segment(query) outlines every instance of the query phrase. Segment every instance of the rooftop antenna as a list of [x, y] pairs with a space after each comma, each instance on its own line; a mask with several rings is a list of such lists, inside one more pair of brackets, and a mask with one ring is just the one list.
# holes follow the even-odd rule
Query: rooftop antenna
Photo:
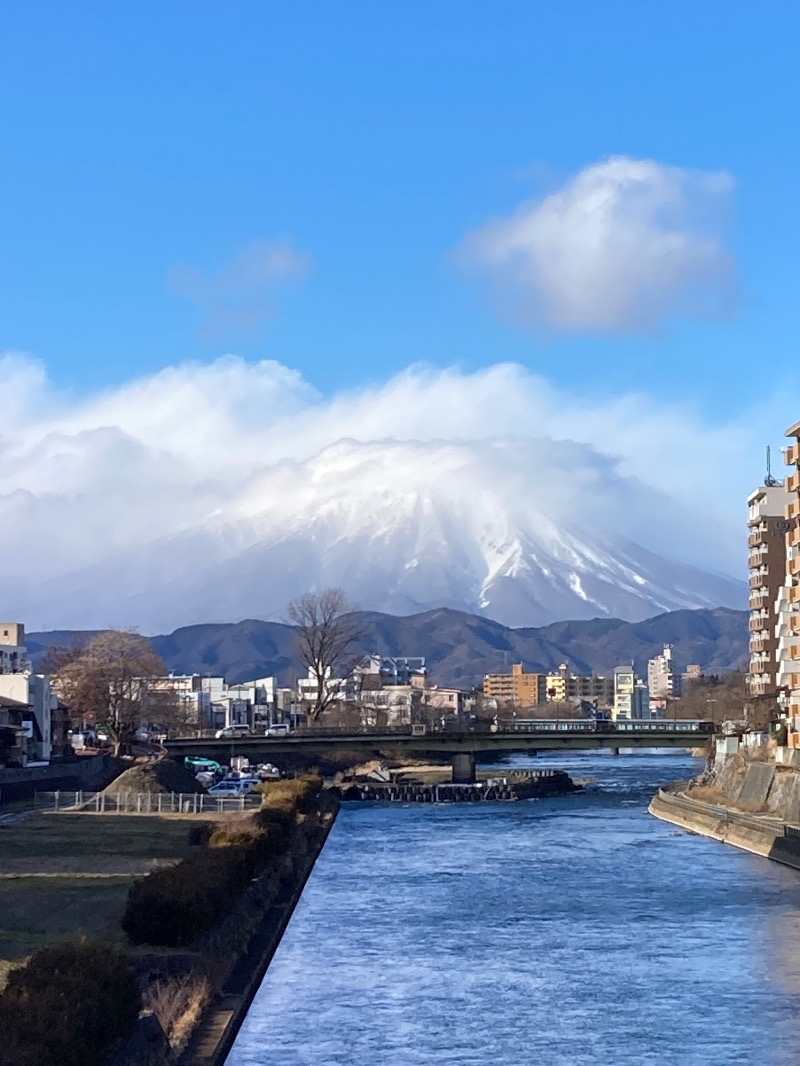
[[767, 471], [764, 480], [764, 485], [768, 487], [779, 487], [784, 483], [773, 477], [771, 473], [771, 449], [769, 445], [766, 446], [766, 463]]

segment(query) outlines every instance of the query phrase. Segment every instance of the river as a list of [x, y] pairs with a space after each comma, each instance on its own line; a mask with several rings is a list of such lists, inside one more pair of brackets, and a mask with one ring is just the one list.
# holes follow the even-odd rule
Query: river
[[475, 1066], [540, 1063], [550, 1066], [708, 1066], [794, 1063], [800, 1038], [800, 873], [711, 840], [688, 834], [647, 814], [646, 805], [659, 784], [694, 773], [697, 765], [685, 755], [639, 753], [619, 756], [590, 754], [535, 760], [535, 766], [555, 765], [597, 782], [582, 795], [506, 804], [419, 806], [345, 804], [229, 1057], [227, 1066], [376, 1066]]

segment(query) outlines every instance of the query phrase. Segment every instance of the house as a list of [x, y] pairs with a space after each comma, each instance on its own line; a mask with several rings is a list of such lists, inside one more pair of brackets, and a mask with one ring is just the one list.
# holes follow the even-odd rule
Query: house
[[[19, 724], [25, 731], [25, 742], [22, 752], [22, 763], [49, 761], [52, 753], [52, 714], [59, 704], [52, 691], [49, 677], [33, 672], [24, 642], [24, 627], [23, 623], [0, 622], [0, 698], [6, 701], [6, 711], [14, 718], [19, 708], [24, 706]], [[16, 728], [10, 721], [6, 728]]]

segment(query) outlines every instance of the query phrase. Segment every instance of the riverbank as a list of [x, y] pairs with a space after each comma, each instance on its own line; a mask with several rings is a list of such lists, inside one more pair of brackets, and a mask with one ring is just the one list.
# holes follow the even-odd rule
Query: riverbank
[[671, 823], [690, 832], [705, 836], [800, 870], [800, 828], [768, 814], [746, 813], [721, 804], [714, 804], [688, 796], [685, 791], [689, 782], [679, 782], [659, 790], [648, 807], [649, 813], [660, 819]]
[[251, 911], [255, 908], [258, 921], [237, 956], [223, 985], [204, 1010], [183, 1051], [177, 1059], [177, 1066], [220, 1066], [226, 1059], [267, 971], [335, 821], [339, 807], [335, 799], [322, 792], [315, 818], [306, 820], [296, 833], [288, 858], [291, 865], [290, 874], [272, 899], [261, 897], [244, 901], [243, 906]]
[[[223, 1062], [283, 934], [337, 815], [338, 802], [322, 791], [320, 777], [274, 783], [257, 811], [232, 815], [40, 813], [0, 827], [0, 890], [4, 920], [0, 936], [0, 1012], [11, 1019], [28, 980], [57, 1004], [62, 993], [69, 999], [67, 1015], [78, 1014], [93, 997], [91, 982], [96, 963], [110, 970], [123, 993], [124, 1013], [110, 1032], [113, 1047], [101, 1026], [95, 1026], [92, 1048], [81, 1049], [80, 1066], [216, 1066]], [[72, 1037], [68, 1027], [54, 1027], [37, 1064], [79, 1061], [63, 1054]], [[25, 1033], [33, 1023], [26, 1015], [18, 1023], [5, 1064], [27, 1063]], [[51, 951], [80, 974], [66, 992], [58, 984], [59, 969], [47, 970]], [[53, 983], [41, 977], [53, 972]]]

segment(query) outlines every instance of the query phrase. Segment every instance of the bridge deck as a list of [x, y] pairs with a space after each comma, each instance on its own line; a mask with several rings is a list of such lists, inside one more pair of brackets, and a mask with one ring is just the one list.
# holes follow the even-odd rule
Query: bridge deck
[[280, 737], [194, 738], [178, 738], [166, 741], [165, 746], [172, 757], [200, 756], [229, 758], [232, 754], [262, 758], [294, 752], [319, 755], [338, 747], [365, 752], [381, 750], [442, 752], [451, 754], [487, 751], [515, 751], [592, 750], [618, 748], [689, 748], [704, 746], [711, 737], [710, 731], [683, 727], [669, 728], [667, 723], [659, 722], [659, 728], [612, 730], [517, 730], [505, 732], [432, 732], [420, 735], [405, 733], [316, 733], [292, 734]]

